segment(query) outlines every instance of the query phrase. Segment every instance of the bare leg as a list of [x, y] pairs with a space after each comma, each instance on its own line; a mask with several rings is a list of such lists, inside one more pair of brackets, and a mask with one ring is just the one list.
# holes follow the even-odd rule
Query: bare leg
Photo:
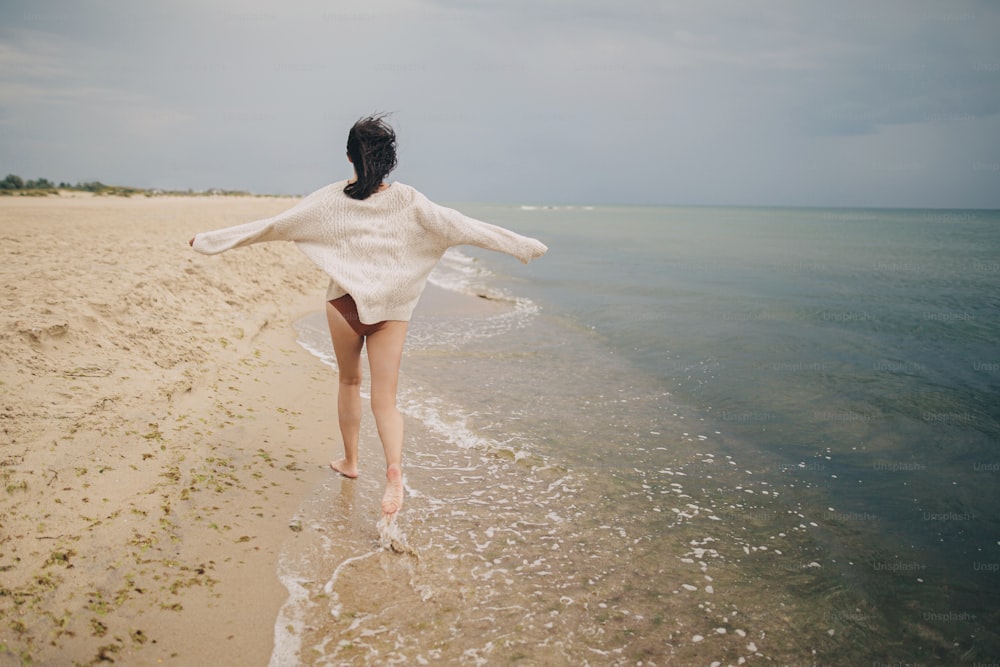
[[333, 470], [349, 478], [355, 478], [358, 474], [358, 446], [361, 416], [361, 402], [360, 391], [362, 370], [361, 365], [361, 351], [364, 344], [364, 338], [358, 335], [338, 311], [328, 303], [327, 308], [327, 318], [337, 362], [339, 379], [338, 394], [338, 417], [345, 453], [344, 458], [333, 461], [329, 464]]
[[404, 425], [402, 416], [397, 408], [397, 392], [399, 371], [408, 325], [406, 321], [388, 321], [383, 328], [366, 338], [371, 376], [371, 404], [386, 460], [387, 470], [386, 474], [387, 484], [382, 503], [383, 516], [393, 516], [402, 506], [404, 493], [401, 466]]

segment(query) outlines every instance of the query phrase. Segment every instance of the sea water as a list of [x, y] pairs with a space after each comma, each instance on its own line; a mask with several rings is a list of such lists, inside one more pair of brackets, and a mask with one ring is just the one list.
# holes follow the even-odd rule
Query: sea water
[[[399, 405], [406, 416], [406, 506], [391, 526], [376, 526], [384, 465], [370, 414], [363, 426], [363, 474], [357, 481], [332, 476], [303, 503], [281, 556], [279, 574], [291, 593], [276, 623], [273, 664], [755, 664], [986, 664], [1000, 662], [1000, 351], [1000, 213], [987, 211], [594, 207], [460, 206], [464, 213], [544, 240], [550, 253], [526, 267], [503, 255], [466, 247], [448, 253], [431, 280], [441, 287], [489, 297], [506, 305], [491, 316], [414, 318], [402, 368]], [[321, 313], [297, 323], [301, 344], [335, 367]]]

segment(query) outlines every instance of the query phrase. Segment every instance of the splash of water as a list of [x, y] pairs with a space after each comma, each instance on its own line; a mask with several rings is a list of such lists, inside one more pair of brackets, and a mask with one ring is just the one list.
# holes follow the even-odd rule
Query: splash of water
[[388, 516], [384, 516], [377, 522], [376, 527], [379, 533], [379, 542], [382, 549], [387, 550], [403, 555], [409, 555], [419, 560], [419, 552], [409, 545], [406, 535], [395, 520], [395, 515]]

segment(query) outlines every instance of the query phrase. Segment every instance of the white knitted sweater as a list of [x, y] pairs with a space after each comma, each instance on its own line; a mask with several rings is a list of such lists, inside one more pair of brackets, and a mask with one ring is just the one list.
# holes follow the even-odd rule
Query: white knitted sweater
[[361, 323], [372, 324], [385, 320], [409, 320], [433, 268], [448, 248], [466, 244], [510, 254], [525, 263], [544, 254], [547, 248], [543, 243], [497, 226], [467, 217], [455, 210], [435, 204], [412, 187], [396, 182], [362, 200], [353, 199], [342, 192], [348, 181], [344, 180], [324, 187], [307, 196], [292, 208], [273, 217], [196, 235], [192, 248], [204, 254], [213, 254], [259, 242], [283, 240], [295, 242], [298, 248], [331, 278], [327, 296], [328, 301], [350, 293], [356, 302]]

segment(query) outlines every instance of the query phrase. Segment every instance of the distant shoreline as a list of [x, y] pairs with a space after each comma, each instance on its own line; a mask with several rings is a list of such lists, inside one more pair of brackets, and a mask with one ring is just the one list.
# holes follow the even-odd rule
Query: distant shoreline
[[119, 196], [130, 197], [138, 194], [146, 197], [167, 196], [228, 196], [251, 197], [286, 197], [290, 195], [262, 194], [255, 194], [248, 191], [214, 188], [198, 191], [192, 189], [182, 190], [170, 190], [159, 188], [141, 188], [129, 186], [110, 185], [97, 181], [72, 184], [65, 182], [54, 183], [45, 178], [31, 179], [26, 180], [15, 174], [9, 174], [0, 181], [0, 196], [64, 196], [69, 193], [88, 193], [95, 196]]
[[296, 198], [301, 195], [269, 194], [259, 194], [246, 191], [213, 189], [203, 191], [148, 189], [113, 186], [108, 186], [103, 189], [94, 191], [74, 188], [40, 188], [9, 190], [0, 190], [0, 197], [47, 197], [51, 196], [72, 197], [88, 196], [93, 197], [104, 197], [108, 196], [123, 197], [141, 196], [150, 197], [242, 197], [265, 198]]

